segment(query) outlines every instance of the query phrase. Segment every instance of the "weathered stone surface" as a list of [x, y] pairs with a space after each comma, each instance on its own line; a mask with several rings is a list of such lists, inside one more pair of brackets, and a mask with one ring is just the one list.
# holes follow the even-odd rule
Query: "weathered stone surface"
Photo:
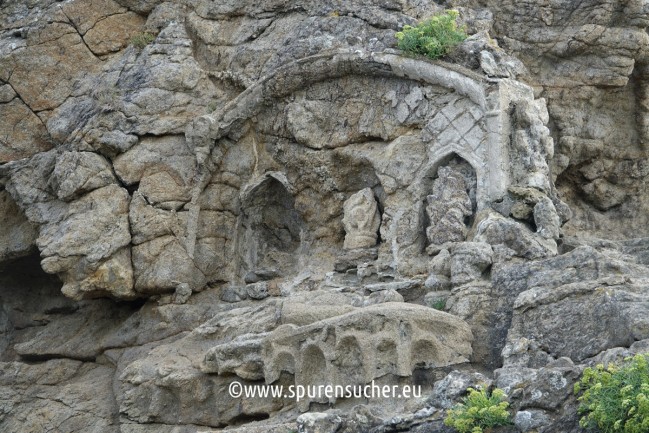
[[[438, 172], [438, 177], [433, 183], [433, 193], [426, 198], [426, 210], [430, 223], [426, 230], [426, 234], [429, 242], [436, 245], [440, 245], [450, 242], [460, 242], [466, 240], [468, 218], [473, 215], [475, 206], [475, 178], [471, 179], [471, 175], [475, 176], [467, 162], [456, 169], [452, 165], [441, 167]], [[470, 196], [471, 192], [474, 197], [472, 201]]]
[[129, 217], [130, 229], [132, 236], [132, 242], [135, 246], [161, 237], [172, 235], [180, 238], [184, 238], [186, 229], [186, 220], [187, 212], [175, 212], [157, 208], [149, 204], [144, 196], [138, 191], [133, 193], [129, 207]]
[[363, 306], [367, 306], [371, 305], [384, 303], [389, 302], [404, 302], [404, 297], [400, 293], [393, 289], [389, 289], [371, 293], [363, 302]]
[[308, 413], [300, 415], [297, 419], [298, 433], [334, 433], [340, 430], [344, 421], [338, 415], [323, 413]]
[[15, 349], [18, 354], [27, 358], [59, 357], [86, 360], [93, 360], [112, 345], [109, 342], [133, 310], [120, 308], [109, 300], [98, 300], [82, 306], [78, 311], [42, 328], [36, 327], [30, 329], [19, 339], [25, 341], [16, 345]]
[[528, 368], [504, 368], [496, 370], [496, 385], [516, 400], [517, 408], [523, 409], [530, 408], [543, 409], [551, 411], [559, 408], [573, 393], [572, 385], [579, 376], [579, 370], [573, 366], [567, 367], [545, 367], [537, 370]]
[[[30, 156], [40, 151], [47, 151], [51, 146], [49, 142], [49, 135], [43, 123], [39, 118], [23, 101], [18, 98], [8, 83], [1, 87], [5, 96], [1, 99], [7, 99], [0, 102], [0, 117], [4, 120], [0, 125], [0, 162], [6, 162]], [[8, 97], [7, 93], [14, 96]]]
[[424, 297], [423, 303], [427, 306], [433, 308], [444, 310], [446, 306], [446, 303], [451, 293], [451, 290], [435, 290], [437, 291], [428, 292]]
[[482, 374], [478, 373], [466, 373], [454, 370], [441, 380], [435, 383], [431, 395], [427, 397], [426, 404], [431, 406], [448, 409], [453, 406], [458, 399], [467, 393], [467, 388], [482, 389], [488, 389], [491, 385], [493, 381]]
[[205, 283], [205, 277], [189, 255], [184, 244], [174, 236], [162, 236], [132, 247], [132, 258], [134, 278], [134, 289], [140, 293], [151, 294], [170, 292], [180, 283], [188, 283], [192, 290], [202, 288]]
[[188, 190], [189, 181], [193, 175], [194, 157], [187, 148], [182, 138], [173, 136], [162, 138], [151, 138], [140, 143], [114, 160], [115, 171], [120, 180], [128, 185], [139, 183], [138, 191], [143, 195], [150, 204], [161, 204], [185, 201], [189, 201]]
[[[42, 264], [46, 271], [52, 273], [66, 273], [67, 283], [74, 287], [78, 282], [82, 284], [86, 278], [90, 278], [89, 284], [91, 291], [96, 279], [95, 271], [101, 274], [112, 271], [108, 269], [103, 271], [98, 267], [130, 242], [130, 235], [128, 223], [128, 195], [125, 190], [115, 185], [110, 185], [91, 192], [69, 205], [59, 221], [53, 221], [48, 224], [41, 226], [37, 244], [44, 258]], [[114, 289], [118, 293], [132, 293], [132, 279], [116, 269], [115, 273], [125, 275], [116, 281], [111, 277], [98, 285], [95, 290], [109, 293]], [[130, 273], [130, 259], [124, 271]], [[77, 290], [70, 288], [70, 294]]]
[[238, 302], [247, 299], [247, 291], [245, 286], [241, 287], [242, 286], [234, 286], [232, 287], [224, 287], [221, 291], [220, 299], [225, 302], [233, 303], [234, 302]]
[[[509, 331], [506, 357], [534, 366], [536, 357], [545, 353], [555, 358], [566, 356], [578, 363], [610, 347], [629, 345], [634, 341], [646, 339], [647, 324], [644, 318], [644, 302], [643, 282], [647, 275], [647, 269], [617, 258], [614, 251], [600, 253], [589, 247], [580, 247], [567, 254], [535, 264], [511, 267], [519, 276], [509, 273], [502, 276], [509, 279], [508, 285], [522, 289], [514, 304], [512, 325]], [[623, 275], [634, 275], [633, 279]]]
[[127, 12], [120, 14], [116, 14], [108, 16], [95, 24], [84, 36], [84, 40], [90, 49], [94, 54], [99, 56], [118, 51], [128, 45], [130, 38], [142, 31], [144, 20], [138, 14], [131, 12]]
[[350, 269], [356, 268], [360, 265], [374, 262], [378, 257], [378, 251], [374, 248], [361, 248], [363, 249], [345, 250], [337, 257], [337, 261], [334, 266], [334, 269], [338, 272], [344, 272]]
[[[641, 340], [649, 338], [647, 321], [644, 317], [646, 301], [643, 292], [643, 280], [636, 282], [618, 277], [608, 277], [585, 282], [565, 284], [551, 289], [533, 288], [520, 294], [515, 304], [515, 312], [509, 338], [515, 339], [520, 335], [527, 335], [536, 341], [540, 342], [545, 351], [555, 357], [566, 356], [576, 361], [582, 361], [610, 347], [630, 345], [634, 341]], [[583, 317], [578, 311], [584, 311]]]
[[537, 409], [530, 409], [528, 410], [518, 411], [514, 418], [514, 425], [521, 431], [526, 432], [545, 427], [551, 424], [552, 420], [545, 411]]
[[120, 431], [119, 425], [114, 422], [112, 415], [117, 408], [111, 392], [114, 369], [108, 366], [91, 363], [63, 359], [47, 361], [32, 365], [19, 362], [0, 363], [0, 391], [3, 397], [3, 405], [0, 411], [3, 428], [13, 431], [45, 431], [53, 427], [61, 432], [70, 433], [82, 430], [90, 432], [115, 433]]
[[269, 282], [260, 282], [258, 283], [254, 283], [246, 285], [246, 290], [248, 297], [252, 299], [261, 300], [269, 296], [270, 296], [269, 291]]
[[492, 263], [493, 250], [489, 244], [476, 242], [465, 242], [453, 247], [451, 251], [451, 260], [450, 264], [451, 272], [451, 283], [455, 285], [461, 285], [479, 279], [482, 274]]
[[[205, 353], [214, 346], [232, 341], [240, 332], [240, 324], [243, 319], [252, 334], [260, 334], [269, 331], [278, 325], [276, 305], [243, 305], [237, 308], [227, 304], [210, 312], [211, 319], [203, 315], [201, 325], [195, 324], [192, 331], [179, 334], [166, 340], [140, 347], [133, 347], [111, 354], [117, 361], [118, 392], [116, 398], [122, 414], [133, 423], [156, 423], [174, 425], [190, 424], [216, 427], [226, 424], [236, 424], [237, 418], [273, 413], [283, 408], [283, 399], [235, 398], [228, 395], [228, 387], [235, 378], [231, 375], [215, 375], [202, 372]], [[185, 406], [184, 402], [192, 402], [190, 407]], [[174, 306], [174, 308], [187, 308], [184, 306]], [[242, 381], [246, 384], [259, 383]]]
[[26, 255], [34, 248], [37, 232], [35, 228], [25, 217], [21, 210], [6, 191], [0, 191], [0, 212], [3, 216], [3, 223], [0, 227], [0, 262], [17, 257]]
[[555, 255], [557, 254], [557, 247], [554, 239], [546, 239], [540, 236], [536, 236], [531, 230], [524, 225], [514, 220], [505, 218], [495, 213], [491, 213], [478, 218], [477, 227], [477, 232], [474, 238], [474, 241], [490, 244], [494, 248], [501, 247], [501, 253], [510, 256], [516, 256], [528, 259], [538, 259]]
[[380, 216], [374, 194], [369, 187], [353, 195], [345, 201], [343, 206], [344, 214], [343, 222], [346, 234], [345, 239], [344, 248], [349, 250], [372, 247], [376, 245], [377, 235], [380, 224]]
[[53, 188], [58, 198], [64, 201], [70, 201], [80, 195], [116, 182], [110, 165], [104, 158], [94, 153], [88, 152], [64, 152], [58, 156], [52, 177]]
[[[389, 374], [396, 376], [410, 376], [415, 368], [436, 368], [465, 362], [471, 352], [470, 345], [473, 338], [467, 325], [462, 321], [448, 314], [424, 307], [401, 303], [384, 303], [359, 309], [340, 316], [320, 321], [300, 327], [285, 325], [276, 329], [265, 339], [262, 351], [264, 362], [264, 376], [267, 384], [279, 380], [282, 370], [294, 374], [296, 383], [305, 384], [331, 383], [336, 384], [365, 384], [376, 378]], [[331, 334], [331, 339], [322, 338]]]
[[354, 310], [354, 306], [357, 305], [356, 298], [341, 293], [321, 292], [310, 293], [308, 296], [297, 296], [282, 303], [281, 319], [283, 324], [291, 324], [301, 326], [307, 325], [315, 322], [344, 314]]
[[206, 353], [202, 371], [209, 373], [216, 373], [220, 374], [233, 373], [245, 380], [259, 380], [264, 378], [264, 366], [261, 354], [262, 343], [267, 334], [245, 334], [238, 337], [233, 341], [213, 348]]
[[[276, 384], [366, 383], [369, 377], [387, 385], [432, 384], [447, 408], [471, 381], [446, 374], [457, 361], [468, 378], [496, 369], [495, 382], [509, 391], [517, 430], [579, 432], [571, 387], [583, 367], [647, 350], [647, 239], [649, 223], [649, 200], [646, 191], [649, 112], [648, 7], [639, 1], [594, 0], [558, 4], [482, 1], [447, 2], [288, 1], [30, 0], [0, 4], [0, 262], [0, 371], [0, 430], [194, 433], [205, 430], [287, 433], [300, 429], [356, 433], [448, 431], [442, 413], [420, 399], [368, 401], [349, 400], [296, 402], [286, 398], [232, 398], [227, 394], [230, 383], [261, 384], [270, 361]], [[434, 62], [395, 51], [394, 31], [453, 5], [472, 36], [447, 58]], [[361, 192], [367, 209], [352, 217], [344, 202]], [[145, 47], [129, 47], [129, 39], [146, 30], [155, 36]], [[284, 347], [281, 356], [266, 358], [271, 343]], [[411, 304], [442, 306], [454, 316]]]
[[544, 196], [534, 207], [533, 213], [534, 217], [534, 221], [537, 228], [537, 233], [542, 237], [546, 239], [558, 239], [560, 235], [561, 220], [552, 201], [548, 198]]

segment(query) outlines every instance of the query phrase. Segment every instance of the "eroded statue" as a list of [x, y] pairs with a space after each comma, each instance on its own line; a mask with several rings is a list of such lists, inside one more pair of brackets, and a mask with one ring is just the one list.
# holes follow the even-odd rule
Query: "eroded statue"
[[426, 210], [430, 223], [426, 230], [426, 234], [430, 244], [441, 245], [447, 242], [460, 242], [465, 240], [467, 232], [466, 219], [473, 214], [472, 203], [468, 193], [465, 178], [461, 172], [450, 167], [440, 167], [438, 177], [433, 184], [433, 193], [427, 196], [426, 203]]
[[343, 222], [346, 234], [343, 247], [347, 249], [368, 248], [376, 245], [380, 223], [380, 216], [377, 203], [372, 190], [368, 187], [354, 194], [344, 202], [343, 209], [344, 213]]

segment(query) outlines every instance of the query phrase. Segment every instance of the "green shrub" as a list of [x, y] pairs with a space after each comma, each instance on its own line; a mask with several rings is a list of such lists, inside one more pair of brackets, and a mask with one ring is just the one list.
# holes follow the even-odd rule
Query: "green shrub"
[[395, 35], [398, 41], [398, 48], [408, 52], [424, 55], [432, 59], [436, 59], [447, 54], [456, 46], [466, 39], [467, 36], [464, 29], [459, 29], [456, 20], [459, 15], [457, 11], [449, 10], [442, 14], [435, 16], [422, 22], [415, 27], [407, 25], [399, 32]]
[[444, 299], [438, 299], [440, 300], [436, 300], [432, 305], [432, 308], [442, 311], [445, 309], [446, 305], [446, 300]]
[[578, 413], [583, 415], [579, 422], [581, 426], [605, 433], [615, 432], [630, 433], [649, 433], [649, 354], [644, 354], [625, 359], [624, 363], [620, 366], [610, 365], [606, 368], [601, 364], [593, 368], [586, 368], [579, 382], [575, 384], [574, 391], [576, 395], [581, 394], [578, 398], [580, 402]]
[[131, 37], [129, 44], [139, 49], [142, 49], [155, 40], [156, 36], [154, 34], [147, 32], [142, 32], [144, 33], [139, 33]]
[[511, 424], [511, 416], [508, 410], [509, 404], [506, 400], [507, 396], [503, 390], [497, 388], [489, 395], [486, 390], [477, 390], [472, 388], [468, 388], [469, 395], [463, 398], [461, 403], [456, 405], [448, 411], [447, 416], [444, 421], [446, 425], [454, 428], [461, 433], [482, 433], [483, 429]]

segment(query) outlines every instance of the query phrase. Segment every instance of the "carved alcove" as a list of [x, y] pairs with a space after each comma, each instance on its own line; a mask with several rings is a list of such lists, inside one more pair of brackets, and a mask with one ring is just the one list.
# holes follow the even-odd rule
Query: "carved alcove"
[[238, 252], [242, 261], [242, 271], [253, 272], [260, 275], [287, 275], [294, 272], [298, 260], [296, 256], [301, 245], [304, 229], [304, 222], [295, 208], [295, 199], [289, 190], [290, 186], [284, 176], [280, 173], [268, 173], [245, 191], [242, 198], [240, 221], [237, 231], [238, 237]]

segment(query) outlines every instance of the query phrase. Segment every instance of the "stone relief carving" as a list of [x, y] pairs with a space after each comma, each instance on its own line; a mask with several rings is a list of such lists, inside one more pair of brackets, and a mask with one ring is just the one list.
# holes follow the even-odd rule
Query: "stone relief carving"
[[380, 226], [380, 216], [377, 203], [371, 188], [366, 188], [354, 194], [346, 200], [343, 206], [344, 213], [343, 222], [346, 234], [344, 242], [344, 249], [368, 248], [377, 244], [377, 233]]
[[427, 239], [431, 245], [441, 245], [447, 242], [460, 242], [466, 240], [467, 230], [467, 220], [473, 214], [475, 198], [470, 198], [471, 190], [475, 196], [475, 176], [469, 164], [465, 162], [458, 163], [453, 160], [453, 163], [439, 168], [438, 177], [433, 183], [433, 193], [426, 198], [426, 212], [430, 222], [426, 230]]
[[[207, 351], [202, 367], [203, 371], [220, 375], [234, 374], [245, 380], [264, 380], [268, 384], [277, 382], [284, 371], [294, 376], [295, 384], [316, 385], [328, 383], [343, 385], [355, 385], [364, 384], [388, 374], [399, 377], [410, 377], [416, 368], [441, 368], [466, 362], [471, 358], [473, 336], [467, 324], [448, 314], [417, 305], [389, 302], [361, 308], [352, 308], [351, 311], [301, 326], [291, 323], [278, 327], [271, 332], [243, 335], [232, 341], [215, 346]], [[300, 410], [307, 410], [311, 400], [300, 401]], [[318, 402], [328, 403], [326, 399]]]

